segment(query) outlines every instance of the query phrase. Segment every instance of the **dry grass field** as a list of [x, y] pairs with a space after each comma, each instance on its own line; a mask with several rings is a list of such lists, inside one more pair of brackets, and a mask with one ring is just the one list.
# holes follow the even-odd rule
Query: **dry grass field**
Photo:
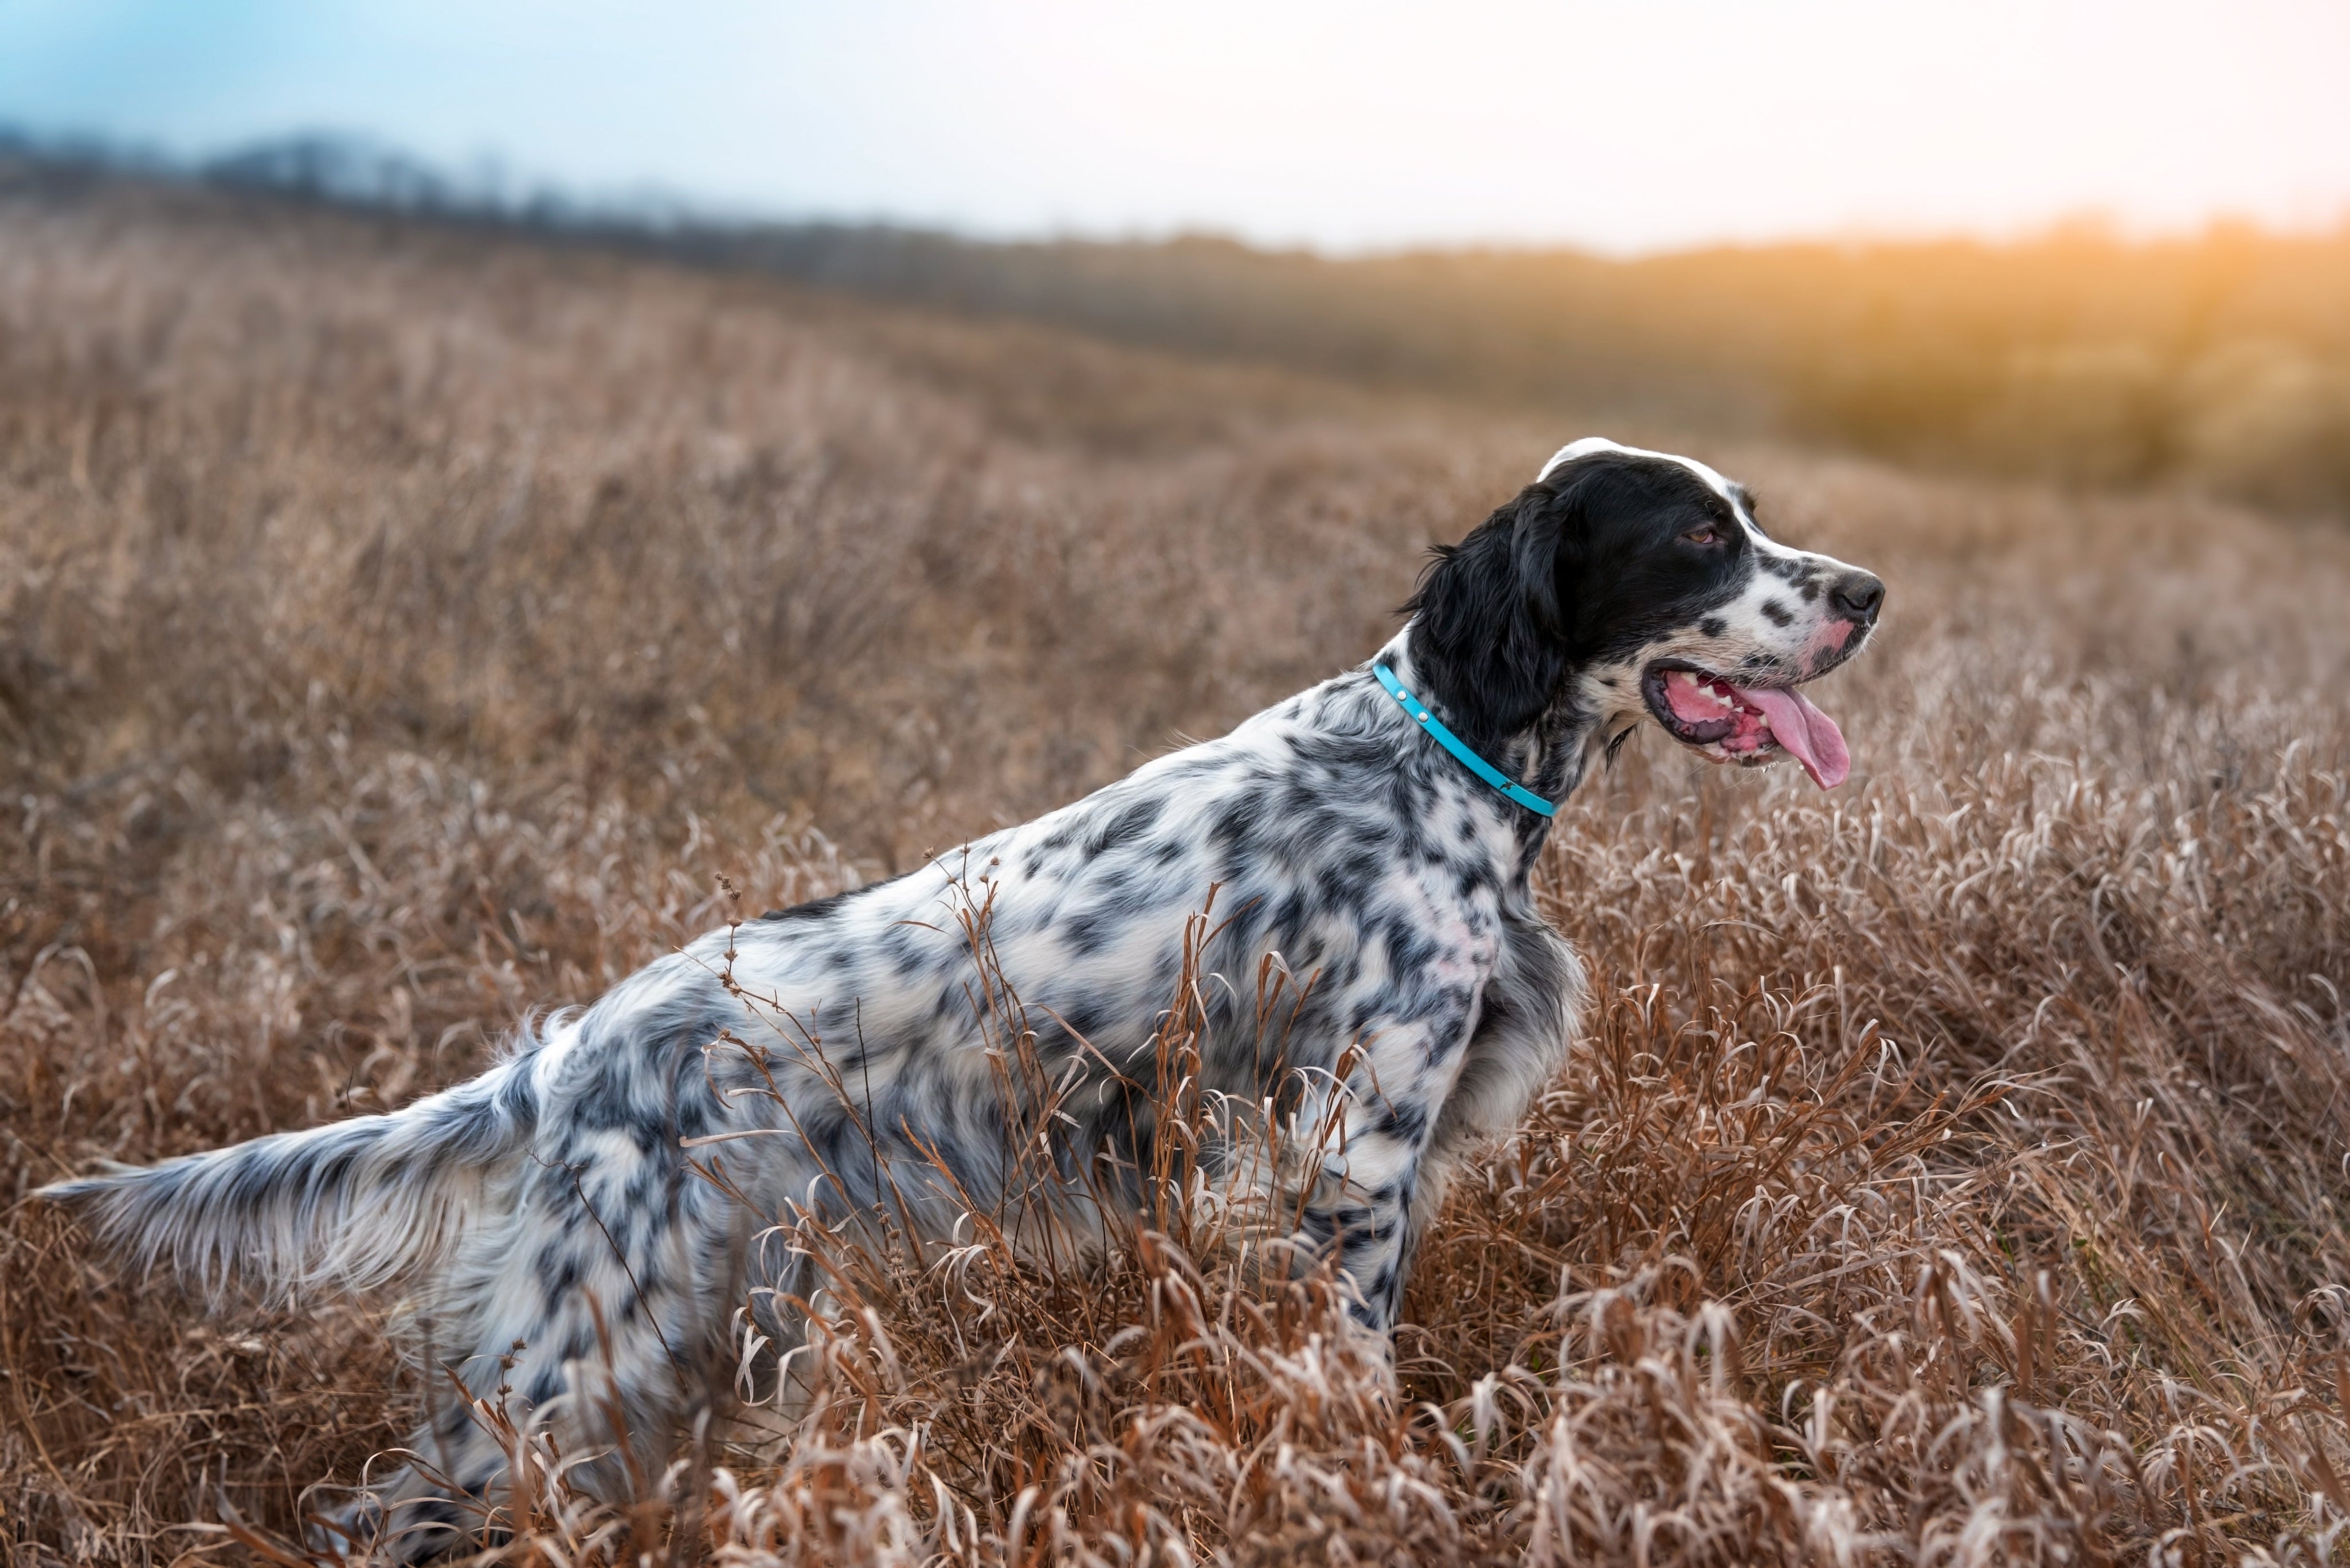
[[[824, 893], [1061, 802], [1373, 650], [1430, 541], [1461, 535], [1573, 431], [515, 243], [126, 187], [71, 200], [0, 194], [0, 1559], [13, 1563], [290, 1561], [306, 1487], [350, 1480], [406, 1429], [414, 1388], [366, 1301], [209, 1316], [169, 1282], [112, 1274], [27, 1189], [104, 1158], [145, 1159], [389, 1106], [464, 1075], [527, 1009], [578, 1000], [728, 914]], [[1325, 1282], [1243, 1287], [1171, 1211], [1092, 1269], [1024, 1264], [981, 1231], [950, 1270], [847, 1258], [807, 1427], [780, 1449], [709, 1442], [629, 1511], [568, 1497], [543, 1444], [518, 1438], [511, 1562], [1887, 1563], [2336, 1562], [2350, 1544], [2350, 537], [2178, 497], [2100, 498], [1942, 481], [1778, 449], [1704, 445], [1754, 486], [1779, 534], [1874, 566], [1892, 586], [1879, 647], [1819, 693], [1852, 738], [1853, 782], [1821, 795], [1791, 769], [1726, 777], [1644, 735], [1563, 814], [1540, 889], [1596, 977], [1589, 1041], [1523, 1129], [1458, 1188], [1413, 1281], [1396, 1399], [1342, 1334]]]

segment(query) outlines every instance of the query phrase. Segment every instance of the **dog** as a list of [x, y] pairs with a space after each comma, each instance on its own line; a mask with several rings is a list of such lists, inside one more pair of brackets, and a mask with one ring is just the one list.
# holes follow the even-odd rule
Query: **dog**
[[[592, 1490], [658, 1472], [704, 1367], [723, 1363], [745, 1293], [806, 1299], [787, 1262], [766, 1270], [743, 1238], [797, 1215], [837, 1220], [888, 1202], [943, 1240], [968, 1210], [1011, 1196], [1002, 1062], [974, 1000], [973, 900], [984, 904], [986, 955], [1032, 1020], [1034, 1058], [1054, 1088], [1057, 1145], [1132, 1174], [1153, 1158], [1154, 1108], [1108, 1086], [1145, 1076], [1158, 1016], [1188, 961], [1229, 983], [1201, 985], [1197, 1072], [1203, 1091], [1264, 1106], [1313, 1083], [1336, 1122], [1296, 1215], [1295, 1248], [1334, 1268], [1357, 1322], [1376, 1334], [1394, 1324], [1415, 1245], [1463, 1156], [1514, 1126], [1575, 1042], [1585, 980], [1575, 952], [1536, 913], [1528, 885], [1559, 802], [1644, 720], [1710, 761], [1751, 765], [1792, 756], [1823, 789], [1843, 782], [1849, 763], [1839, 728], [1795, 689], [1853, 658], [1871, 637], [1886, 591], [1876, 576], [1766, 535], [1745, 490], [1700, 462], [1591, 438], [1574, 442], [1458, 545], [1436, 548], [1393, 638], [1371, 660], [1034, 821], [978, 838], [909, 874], [741, 923], [649, 965], [588, 1007], [527, 1027], [482, 1075], [397, 1110], [44, 1188], [128, 1263], [275, 1292], [400, 1287], [421, 1305], [447, 1377], [413, 1449], [433, 1458], [379, 1488], [338, 1525], [359, 1539], [402, 1506], [431, 1527], [403, 1539], [405, 1556], [447, 1548], [508, 1462], [467, 1405], [505, 1392], [524, 1411], [556, 1420], [585, 1365], [635, 1448], [577, 1472]], [[1295, 979], [1277, 1085], [1246, 994], [1267, 962]], [[789, 1020], [790, 1048], [749, 1047], [753, 1013]], [[1132, 1179], [1094, 1183], [1092, 1202], [1135, 1201]], [[1222, 911], [1211, 929], [1191, 919], [1211, 895]]]

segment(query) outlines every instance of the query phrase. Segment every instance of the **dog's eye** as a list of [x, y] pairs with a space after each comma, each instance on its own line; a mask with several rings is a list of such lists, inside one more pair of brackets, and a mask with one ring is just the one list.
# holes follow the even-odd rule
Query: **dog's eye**
[[1710, 545], [1717, 542], [1720, 536], [1716, 528], [1709, 525], [1684, 533], [1680, 537], [1686, 542], [1699, 545]]

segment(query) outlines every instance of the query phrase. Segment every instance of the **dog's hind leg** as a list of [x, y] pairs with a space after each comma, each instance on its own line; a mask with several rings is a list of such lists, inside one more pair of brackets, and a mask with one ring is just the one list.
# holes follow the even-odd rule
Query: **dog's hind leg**
[[552, 1450], [567, 1486], [615, 1504], [650, 1493], [696, 1411], [724, 1400], [722, 1344], [730, 1281], [729, 1199], [686, 1171], [674, 1148], [601, 1135], [570, 1140], [565, 1161], [536, 1156], [513, 1186], [504, 1223], [479, 1231], [417, 1324], [431, 1418], [411, 1441], [416, 1461], [373, 1486], [335, 1521], [336, 1529], [401, 1561], [419, 1561], [525, 1522], [538, 1504], [546, 1478], [540, 1458]]
[[647, 1152], [624, 1137], [573, 1140], [568, 1161], [537, 1172], [536, 1203], [549, 1220], [561, 1213], [568, 1223], [543, 1228], [535, 1257], [502, 1284], [493, 1322], [512, 1362], [504, 1380], [535, 1419], [555, 1421], [569, 1455], [596, 1454], [574, 1472], [576, 1483], [607, 1501], [621, 1501], [653, 1486], [691, 1412], [723, 1397], [723, 1344], [733, 1265], [731, 1200], [691, 1173], [673, 1147]]
[[[338, 1505], [315, 1513], [306, 1532], [311, 1550], [328, 1561], [349, 1559], [369, 1563], [418, 1563], [468, 1551], [491, 1532], [490, 1511], [483, 1501], [463, 1497], [433, 1469], [419, 1462], [400, 1466], [379, 1480], [371, 1477]], [[411, 1441], [429, 1444], [434, 1428], [427, 1426]]]

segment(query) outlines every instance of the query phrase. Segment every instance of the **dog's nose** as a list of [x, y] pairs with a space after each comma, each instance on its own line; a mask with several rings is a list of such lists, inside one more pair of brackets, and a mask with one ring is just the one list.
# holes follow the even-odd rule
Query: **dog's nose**
[[1869, 573], [1855, 570], [1839, 578], [1830, 589], [1830, 602], [1836, 610], [1864, 626], [1874, 625], [1885, 596], [1885, 587], [1881, 580]]

